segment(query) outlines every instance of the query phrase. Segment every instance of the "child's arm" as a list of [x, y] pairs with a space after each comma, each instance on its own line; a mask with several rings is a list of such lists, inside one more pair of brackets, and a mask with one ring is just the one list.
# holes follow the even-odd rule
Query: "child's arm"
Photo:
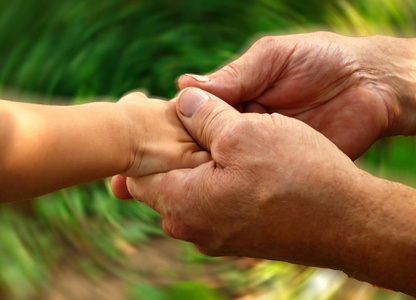
[[174, 103], [160, 100], [149, 100], [140, 93], [134, 93], [126, 96], [117, 103], [94, 103], [72, 106], [55, 106], [20, 103], [0, 100], [0, 203], [37, 196], [73, 185], [121, 173], [130, 176], [136, 176], [169, 170], [174, 168], [195, 166], [209, 159], [209, 154], [201, 149], [189, 136], [176, 116]]

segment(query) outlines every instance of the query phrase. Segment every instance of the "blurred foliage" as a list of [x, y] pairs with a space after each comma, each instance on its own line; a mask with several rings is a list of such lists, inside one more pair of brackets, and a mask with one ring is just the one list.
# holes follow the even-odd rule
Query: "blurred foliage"
[[225, 299], [216, 292], [204, 285], [200, 283], [194, 282], [179, 282], [169, 286], [164, 290], [158, 289], [150, 285], [140, 284], [142, 285], [135, 285], [133, 288], [133, 298], [140, 300], [146, 300], [150, 299], [155, 300], [180, 300], [187, 299], [210, 300], [220, 300]]
[[[267, 0], [226, 1], [220, 0], [110, 0], [102, 1], [0, 0], [0, 91], [13, 88], [42, 94], [44, 103], [52, 102], [56, 96], [67, 96], [75, 104], [99, 96], [117, 98], [129, 91], [139, 88], [154, 95], [170, 98], [176, 94], [175, 81], [183, 73], [208, 73], [236, 57], [257, 37], [267, 34], [276, 34], [324, 29], [350, 35], [386, 34], [400, 36], [413, 36], [415, 31], [416, 2], [411, 0]], [[192, 282], [171, 283], [161, 290], [146, 282], [135, 283], [137, 278], [127, 270], [125, 258], [130, 246], [148, 242], [149, 237], [162, 235], [157, 214], [148, 208], [136, 202], [119, 202], [111, 194], [107, 180], [61, 191], [23, 204], [5, 205], [0, 208], [0, 298], [31, 299], [47, 286], [63, 263], [73, 264], [88, 277], [99, 278], [111, 273], [131, 284], [132, 299], [222, 299], [223, 295], [203, 284]], [[226, 272], [225, 280], [232, 291], [237, 292], [250, 285], [266, 286], [272, 299], [342, 299], [335, 296], [344, 279], [334, 281], [320, 292], [313, 283], [322, 275], [318, 269], [308, 269], [299, 274], [293, 265], [282, 263], [264, 263], [255, 268], [252, 273], [238, 272]], [[380, 173], [385, 174], [391, 170], [404, 171], [412, 177], [416, 169], [414, 138], [399, 138], [377, 143], [365, 156], [361, 162]], [[195, 263], [211, 262], [184, 245], [184, 261]], [[406, 299], [401, 294], [372, 293], [373, 299]], [[76, 259], [67, 256], [69, 249]]]
[[83, 97], [87, 96], [106, 95], [118, 97], [127, 91], [140, 87], [164, 97], [171, 97], [175, 90], [174, 82], [176, 77], [186, 72], [202, 73], [210, 71], [231, 57], [246, 43], [248, 38], [259, 32], [287, 28], [311, 21], [298, 11], [300, 6], [305, 12], [310, 6], [315, 13], [311, 15], [314, 21], [321, 21], [319, 17], [323, 15], [322, 6], [318, 5], [319, 1], [312, 1], [309, 6], [288, 4], [293, 1], [245, 1], [241, 6], [238, 2], [217, 0], [205, 1], [186, 0], [182, 1], [165, 0], [151, 1], [103, 1], [95, 0], [74, 2], [70, 0], [63, 0], [58, 3], [46, 0], [36, 1], [19, 0], [4, 2], [0, 14], [0, 65], [2, 70], [0, 84], [50, 94], [57, 94]]

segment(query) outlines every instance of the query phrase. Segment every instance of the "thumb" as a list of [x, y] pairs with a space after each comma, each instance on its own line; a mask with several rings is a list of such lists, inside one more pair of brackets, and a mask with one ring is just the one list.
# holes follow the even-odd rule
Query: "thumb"
[[266, 60], [270, 55], [265, 53], [265, 49], [256, 46], [256, 43], [244, 54], [236, 60], [231, 62], [212, 74], [201, 76], [202, 75], [188, 74], [182, 75], [178, 80], [178, 87], [182, 90], [188, 87], [197, 87], [215, 95], [234, 106], [240, 103], [255, 99], [263, 93], [270, 85], [271, 77], [269, 64], [264, 66]]
[[179, 118], [188, 132], [200, 146], [210, 151], [215, 143], [220, 139], [221, 135], [227, 125], [237, 120], [240, 115], [240, 113], [231, 106], [217, 97], [198, 88], [187, 88], [178, 95], [176, 103], [177, 113]]

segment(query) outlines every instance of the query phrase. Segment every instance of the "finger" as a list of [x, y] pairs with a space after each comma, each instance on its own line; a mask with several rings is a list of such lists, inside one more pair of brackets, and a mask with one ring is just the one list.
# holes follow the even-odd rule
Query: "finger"
[[129, 192], [127, 188], [126, 181], [126, 177], [119, 175], [117, 175], [112, 177], [111, 182], [111, 189], [115, 197], [121, 200], [125, 200], [133, 198], [132, 197]]
[[246, 103], [245, 102], [244, 108], [244, 112], [261, 113], [266, 113], [268, 112], [266, 108], [262, 105], [254, 101], [250, 101]]
[[166, 173], [159, 173], [140, 177], [131, 177], [127, 178], [127, 187], [129, 192], [135, 200], [139, 201], [145, 204], [157, 212], [161, 215], [163, 215], [162, 209], [159, 205], [159, 199], [161, 192], [159, 191], [159, 187], [162, 180]]
[[174, 170], [164, 173], [154, 174], [139, 178], [128, 178], [127, 182], [128, 188], [133, 197], [138, 200], [147, 205], [161, 215], [163, 221], [162, 225], [165, 232], [171, 237], [186, 240], [191, 242], [201, 238], [198, 234], [198, 230], [194, 224], [200, 224], [201, 218], [206, 217], [209, 212], [206, 208], [211, 206], [204, 199], [209, 195], [215, 194], [216, 187], [219, 183], [224, 181], [222, 170], [217, 169], [214, 160], [192, 169], [186, 169]]
[[236, 120], [241, 114], [234, 108], [217, 97], [202, 90], [197, 88], [189, 88], [182, 91], [178, 96], [176, 106], [178, 115], [182, 123], [189, 133], [198, 143], [202, 147], [210, 151], [213, 145], [219, 138], [221, 133], [226, 127], [229, 124]]
[[193, 168], [210, 161], [212, 160], [211, 154], [210, 152], [205, 150], [200, 150], [202, 151], [189, 152], [188, 151], [182, 159], [183, 161], [187, 162], [187, 163], [186, 167]]
[[131, 177], [127, 178], [127, 187], [129, 192], [133, 198], [145, 204], [157, 212], [163, 217], [166, 211], [169, 211], [169, 200], [182, 191], [183, 179], [191, 169], [179, 169], [164, 173], [153, 174], [141, 177]]
[[239, 103], [254, 99], [263, 93], [271, 84], [274, 79], [272, 67], [274, 65], [269, 61], [271, 58], [270, 49], [273, 45], [271, 43], [261, 46], [266, 43], [259, 41], [252, 46], [249, 50], [236, 60], [228, 64], [212, 74], [202, 76], [194, 74], [186, 74], [181, 76], [178, 80], [178, 87], [182, 90], [188, 87], [197, 87], [217, 96], [233, 106]]

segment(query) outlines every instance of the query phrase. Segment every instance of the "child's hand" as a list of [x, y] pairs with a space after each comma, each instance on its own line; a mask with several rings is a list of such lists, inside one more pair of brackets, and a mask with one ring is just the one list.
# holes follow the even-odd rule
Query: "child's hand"
[[210, 153], [201, 148], [189, 135], [178, 118], [174, 102], [152, 99], [148, 99], [146, 95], [142, 93], [136, 92], [127, 95], [119, 100], [118, 104], [122, 106], [124, 113], [127, 117], [128, 127], [126, 131], [130, 139], [129, 160], [127, 170], [122, 174], [126, 176], [119, 175], [113, 177], [111, 183], [112, 190], [115, 196], [120, 199], [129, 199], [131, 196], [127, 189], [125, 176], [137, 177], [155, 173], [165, 172], [173, 169], [184, 168], [192, 168], [208, 161], [211, 159]]
[[135, 177], [182, 168], [195, 167], [210, 160], [210, 154], [198, 146], [183, 127], [177, 116], [174, 102], [147, 99], [143, 93], [132, 93], [123, 98], [117, 103], [99, 102], [80, 105], [62, 106], [31, 104], [0, 100], [0, 157], [2, 161], [0, 172], [0, 203], [31, 198], [74, 185], [118, 174]]
[[[142, 93], [136, 92], [127, 95], [119, 100], [118, 104], [120, 105], [127, 119], [127, 128], [126, 132], [129, 136], [130, 141], [129, 160], [127, 168], [123, 175], [133, 177], [137, 177], [155, 173], [165, 172], [173, 169], [184, 168], [192, 168], [208, 161], [211, 159], [210, 153], [201, 148], [189, 135], [178, 118], [174, 102], [152, 99], [148, 99], [146, 95]], [[126, 186], [126, 177], [118, 175], [113, 177], [111, 182], [112, 190], [115, 196], [120, 199], [127, 199], [131, 198]]]
[[123, 174], [126, 176], [137, 177], [155, 173], [165, 172], [173, 169], [184, 168], [192, 168], [197, 166], [210, 160], [210, 154], [198, 145], [189, 135], [178, 118], [176, 112], [175, 103], [172, 101], [149, 99], [142, 93], [134, 92], [120, 99], [118, 103], [122, 108], [127, 125], [126, 132], [129, 136], [130, 144], [129, 149], [129, 159], [127, 167]]

